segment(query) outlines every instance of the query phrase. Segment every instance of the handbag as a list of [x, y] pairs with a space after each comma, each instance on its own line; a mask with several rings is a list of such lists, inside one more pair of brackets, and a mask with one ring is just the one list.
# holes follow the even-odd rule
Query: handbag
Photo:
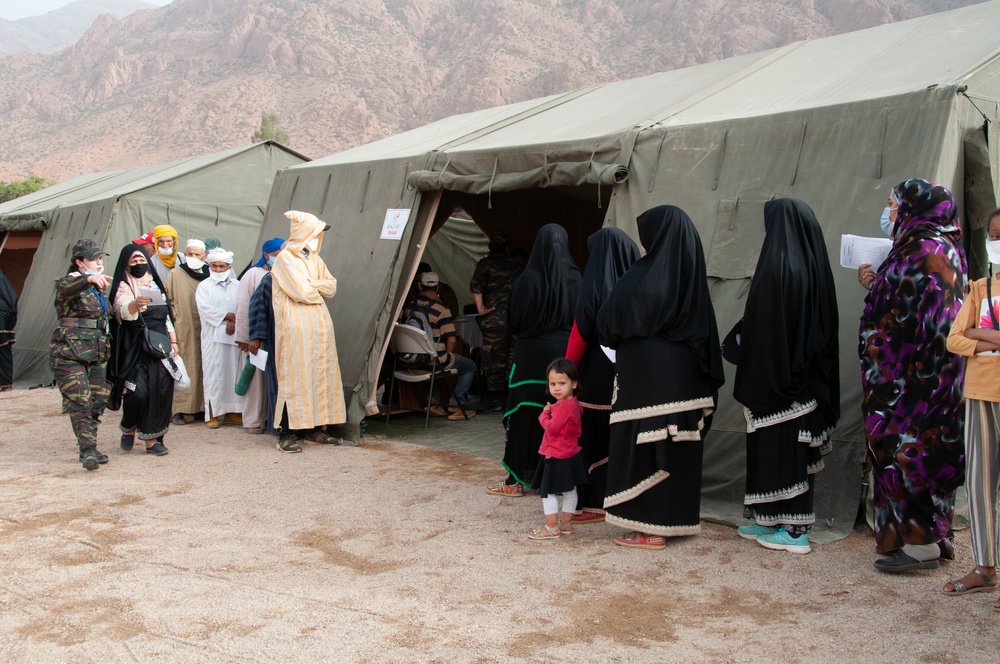
[[191, 381], [185, 365], [182, 359], [178, 354], [174, 356], [161, 359], [163, 365], [171, 375], [175, 381], [174, 392], [184, 391], [190, 387]]
[[739, 363], [740, 347], [743, 319], [741, 318], [726, 336], [721, 345], [721, 353], [724, 359], [730, 363], [735, 365]]
[[140, 312], [138, 317], [143, 327], [143, 350], [148, 354], [161, 360], [169, 357], [171, 352], [171, 344], [169, 334], [148, 328], [145, 323]]

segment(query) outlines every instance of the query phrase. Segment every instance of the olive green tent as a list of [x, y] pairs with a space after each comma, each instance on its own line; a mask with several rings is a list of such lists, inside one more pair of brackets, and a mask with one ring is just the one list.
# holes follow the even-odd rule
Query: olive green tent
[[[173, 225], [182, 240], [215, 236], [236, 253], [236, 265], [243, 265], [258, 252], [257, 238], [275, 173], [280, 169], [306, 162], [307, 158], [279, 144], [268, 141], [225, 151], [163, 164], [111, 172], [83, 175], [0, 205], [0, 229], [8, 238], [41, 233], [20, 297], [14, 354], [15, 384], [20, 387], [51, 383], [52, 377], [48, 362], [48, 344], [55, 324], [54, 281], [68, 270], [72, 245], [80, 238], [93, 239], [111, 254], [106, 270], [112, 272], [121, 247], [160, 224]], [[0, 251], [0, 266], [5, 257]]]
[[[763, 236], [762, 204], [775, 197], [790, 195], [808, 201], [822, 223], [833, 264], [838, 265], [840, 234], [879, 235], [878, 220], [891, 185], [917, 175], [952, 188], [961, 206], [974, 274], [982, 274], [983, 217], [996, 203], [998, 167], [997, 117], [1000, 83], [1000, 2], [992, 1], [944, 13], [730, 59], [443, 119], [427, 126], [283, 171], [275, 180], [261, 237], [287, 231], [284, 210], [310, 211], [334, 226], [322, 252], [340, 286], [331, 303], [352, 423], [359, 423], [371, 402], [389, 328], [431, 233], [456, 209], [464, 209], [487, 234], [500, 227], [509, 231], [515, 243], [528, 249], [539, 225], [556, 221], [567, 228], [580, 267], [586, 262], [586, 237], [603, 225], [617, 226], [636, 236], [635, 218], [649, 207], [670, 202], [689, 212], [702, 236], [720, 332], [724, 335], [740, 316]], [[862, 464], [865, 456], [857, 349], [857, 323], [865, 294], [852, 270], [834, 267], [840, 308], [842, 415], [817, 491], [818, 539], [844, 536], [853, 526], [862, 496]], [[744, 486], [745, 424], [741, 407], [731, 398], [732, 366], [705, 450], [703, 515], [733, 522], [740, 516]], [[409, 209], [410, 219], [400, 240], [380, 238], [387, 209]]]

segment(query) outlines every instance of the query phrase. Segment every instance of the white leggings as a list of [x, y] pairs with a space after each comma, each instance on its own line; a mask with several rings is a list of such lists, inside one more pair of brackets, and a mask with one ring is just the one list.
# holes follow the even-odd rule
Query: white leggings
[[[575, 487], [570, 491], [562, 493], [563, 499], [563, 513], [571, 513], [575, 512], [578, 501], [578, 495]], [[558, 503], [558, 494], [550, 494], [546, 497], [542, 498], [544, 514], [547, 515], [557, 514], [559, 512]]]

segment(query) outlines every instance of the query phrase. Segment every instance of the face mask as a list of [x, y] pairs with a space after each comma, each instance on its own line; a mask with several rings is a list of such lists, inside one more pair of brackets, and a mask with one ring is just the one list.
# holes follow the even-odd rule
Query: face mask
[[230, 271], [229, 270], [222, 272], [210, 272], [210, 276], [214, 281], [219, 282], [224, 282], [228, 278]]
[[991, 263], [994, 264], [1000, 265], [1000, 240], [992, 240], [986, 239], [985, 245], [987, 254]]
[[319, 238], [313, 238], [306, 243], [306, 246], [311, 253], [315, 253], [318, 249], [319, 245]]
[[200, 270], [205, 264], [204, 262], [194, 257], [187, 257], [186, 263], [190, 269], [195, 270]]
[[886, 236], [891, 237], [894, 223], [890, 217], [890, 209], [888, 206], [884, 208], [880, 221], [880, 225], [882, 230]]
[[276, 256], [269, 256], [266, 262], [269, 267], [273, 267], [275, 260]]
[[146, 275], [148, 268], [148, 263], [141, 263], [139, 264], [132, 265], [128, 268], [130, 275], [136, 278], [140, 278]]
[[157, 247], [157, 251], [161, 256], [168, 257], [173, 254], [173, 248], [169, 248]]
[[82, 271], [84, 275], [90, 276], [93, 275], [101, 275], [103, 272], [103, 266], [102, 266], [96, 270], [85, 269]]

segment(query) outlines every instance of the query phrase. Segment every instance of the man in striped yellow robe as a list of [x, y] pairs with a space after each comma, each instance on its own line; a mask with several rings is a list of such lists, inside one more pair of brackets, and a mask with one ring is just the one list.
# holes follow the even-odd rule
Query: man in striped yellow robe
[[275, 322], [275, 361], [278, 383], [278, 393], [273, 421], [279, 424], [280, 434], [277, 449], [289, 453], [302, 451], [297, 441], [338, 444], [339, 440], [326, 433], [327, 426], [346, 422], [346, 410], [333, 325], [326, 302], [336, 294], [337, 282], [319, 255], [323, 234], [330, 227], [312, 214], [290, 210], [284, 215], [291, 220], [290, 236], [285, 249], [277, 257], [272, 268], [272, 303]]

